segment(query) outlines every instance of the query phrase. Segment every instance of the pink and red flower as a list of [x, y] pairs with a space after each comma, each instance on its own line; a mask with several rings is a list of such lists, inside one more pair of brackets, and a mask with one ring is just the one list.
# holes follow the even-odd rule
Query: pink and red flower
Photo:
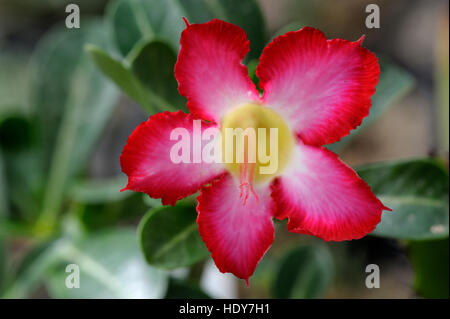
[[[389, 210], [374, 195], [367, 184], [333, 153], [322, 146], [339, 140], [359, 125], [364, 117], [368, 115], [380, 71], [376, 56], [361, 46], [362, 40], [354, 42], [339, 39], [327, 40], [321, 31], [307, 27], [275, 38], [263, 51], [256, 73], [260, 81], [259, 86], [264, 92], [261, 97], [241, 61], [249, 51], [249, 42], [244, 31], [235, 25], [216, 19], [204, 24], [188, 24], [181, 36], [181, 47], [175, 69], [180, 94], [188, 98], [187, 106], [191, 113], [167, 112], [156, 114], [137, 127], [128, 140], [121, 157], [121, 165], [129, 180], [125, 189], [143, 192], [154, 198], [161, 198], [163, 204], [175, 204], [177, 200], [200, 191], [197, 208], [199, 232], [220, 271], [229, 272], [248, 281], [260, 260], [273, 242], [274, 236], [273, 218], [288, 219], [288, 231], [316, 236], [328, 241], [337, 241], [358, 239], [373, 231], [380, 220], [383, 210]], [[173, 163], [170, 159], [170, 150], [175, 141], [170, 140], [170, 131], [181, 126], [192, 132], [193, 120], [203, 120], [201, 128], [220, 127], [229, 112], [247, 104], [269, 108], [282, 117], [291, 131], [295, 143], [286, 166], [269, 179], [257, 182], [245, 180], [251, 184], [254, 195], [242, 200], [242, 180], [221, 163]]]

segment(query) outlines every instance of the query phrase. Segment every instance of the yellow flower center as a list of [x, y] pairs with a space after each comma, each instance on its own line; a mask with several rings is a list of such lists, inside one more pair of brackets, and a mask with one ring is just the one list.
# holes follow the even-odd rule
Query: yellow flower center
[[266, 181], [278, 174], [285, 168], [289, 160], [295, 143], [294, 138], [288, 126], [281, 116], [272, 110], [264, 106], [256, 104], [245, 104], [231, 111], [225, 115], [221, 123], [222, 137], [222, 154], [223, 160], [229, 171], [239, 177], [241, 182], [241, 189], [246, 187], [253, 191], [253, 182], [257, 183]]

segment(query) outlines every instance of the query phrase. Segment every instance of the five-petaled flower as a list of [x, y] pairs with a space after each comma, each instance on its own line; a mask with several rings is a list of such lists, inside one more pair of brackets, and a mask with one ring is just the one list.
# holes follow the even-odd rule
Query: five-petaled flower
[[[229, 272], [247, 281], [274, 240], [274, 228], [272, 218], [289, 220], [287, 226], [291, 232], [317, 236], [326, 241], [338, 241], [358, 239], [373, 231], [380, 220], [382, 211], [388, 209], [374, 195], [368, 185], [333, 153], [322, 146], [339, 140], [359, 125], [364, 117], [368, 115], [380, 71], [376, 56], [361, 46], [362, 38], [355, 42], [338, 39], [327, 40], [321, 31], [309, 27], [277, 37], [263, 50], [256, 72], [263, 93], [261, 97], [242, 62], [249, 49], [249, 42], [244, 31], [235, 25], [216, 19], [203, 24], [187, 24], [181, 36], [181, 46], [175, 70], [179, 93], [187, 98], [188, 115], [180, 111], [155, 114], [136, 128], [128, 140], [121, 157], [122, 170], [128, 175], [128, 184], [124, 189], [144, 192], [154, 198], [161, 198], [163, 204], [174, 204], [180, 199], [200, 190], [197, 207], [199, 232], [220, 271]], [[220, 128], [275, 127], [279, 129], [279, 168], [274, 174], [262, 175], [255, 169], [261, 164], [182, 163], [175, 164], [170, 159], [170, 150], [175, 142], [170, 139], [170, 131], [176, 128], [185, 128], [192, 133], [192, 122], [197, 119], [203, 120], [202, 128], [216, 127]], [[242, 198], [243, 189], [247, 190], [246, 198]]]

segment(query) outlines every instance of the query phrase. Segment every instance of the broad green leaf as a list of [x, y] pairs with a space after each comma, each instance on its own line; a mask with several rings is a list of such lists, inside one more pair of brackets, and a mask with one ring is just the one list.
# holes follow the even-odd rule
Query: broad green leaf
[[320, 298], [325, 294], [332, 282], [334, 274], [334, 264], [331, 256], [326, 246], [322, 245], [316, 246], [303, 246], [295, 248], [289, 251], [281, 261], [276, 278], [273, 284], [272, 290], [274, 298], [293, 298], [297, 299], [304, 298]]
[[178, 109], [182, 107], [186, 104], [186, 100], [178, 93], [178, 84], [174, 76], [174, 69], [177, 58], [175, 53], [169, 45], [162, 41], [158, 40], [145, 42], [141, 45], [137, 45], [134, 50], [130, 55], [129, 59], [131, 66], [133, 72], [136, 76], [152, 95], [160, 97], [160, 103], [166, 103], [166, 105], [159, 105], [160, 109], [165, 110], [169, 108], [174, 109]]
[[372, 234], [380, 236], [402, 239], [421, 240], [434, 239], [448, 237], [449, 231], [449, 207], [448, 202], [449, 180], [448, 172], [437, 161], [430, 159], [419, 159], [406, 161], [371, 164], [357, 169], [359, 176], [368, 183], [374, 193], [387, 207], [391, 208], [393, 212], [384, 212], [380, 223]]
[[208, 252], [198, 233], [198, 228], [196, 222], [197, 213], [192, 205], [179, 205], [173, 207], [169, 206], [152, 209], [143, 218], [139, 226], [139, 237], [142, 250], [148, 263], [155, 266], [167, 269], [172, 269], [191, 265], [208, 256]]
[[126, 56], [141, 39], [149, 39], [155, 34], [147, 21], [147, 17], [144, 11], [142, 2], [134, 0], [118, 0], [116, 1], [110, 2], [110, 6], [107, 9], [107, 15], [110, 23], [113, 29], [113, 36], [117, 46], [122, 55]]
[[82, 48], [87, 42], [106, 46], [107, 33], [102, 23], [93, 21], [84, 23], [83, 28], [69, 31], [58, 29], [51, 32], [47, 35], [40, 45], [35, 56], [36, 71], [34, 85], [35, 109], [42, 131], [45, 167], [50, 170], [45, 193], [41, 219], [39, 225], [52, 224], [62, 202], [69, 181], [83, 166], [85, 162], [115, 106], [119, 95], [115, 87], [98, 72]]
[[425, 298], [449, 298], [449, 238], [430, 241], [410, 242], [408, 244], [409, 253], [413, 265], [415, 276], [415, 287], [418, 294]]
[[383, 115], [386, 111], [413, 88], [415, 82], [413, 77], [403, 69], [389, 62], [385, 59], [380, 59], [380, 67], [381, 71], [379, 81], [376, 87], [376, 91], [372, 98], [372, 105], [368, 116], [364, 118], [361, 125], [357, 128], [351, 131], [349, 135], [343, 137], [341, 141], [326, 146], [333, 151], [338, 151], [344, 147], [357, 135]]
[[138, 79], [137, 79], [128, 66], [110, 56], [110, 55], [94, 45], [86, 45], [86, 51], [88, 52], [99, 69], [108, 77], [126, 94], [131, 98], [142, 106], [145, 110], [151, 114], [155, 113], [165, 105], [155, 96], [150, 91], [145, 89]]
[[[54, 298], [127, 298], [162, 298], [166, 291], [168, 278], [166, 273], [147, 265], [139, 249], [138, 242], [134, 230], [122, 229], [123, 230], [113, 229], [107, 231], [99, 232], [66, 245], [61, 257], [63, 261], [53, 268], [46, 281], [46, 285], [50, 294]], [[80, 274], [80, 288], [70, 289], [66, 288], [66, 279], [69, 274], [65, 271], [68, 264], [75, 264], [79, 266]]]
[[266, 44], [267, 39], [264, 18], [260, 9], [256, 1], [251, 0], [247, 1], [237, 0], [220, 0], [212, 3], [217, 7], [217, 10], [213, 11], [213, 15], [216, 15], [216, 12], [223, 12], [223, 18], [224, 20], [237, 25], [245, 30], [248, 38], [250, 41], [250, 51], [248, 55], [248, 59], [259, 58]]
[[153, 0], [120, 0], [112, 3], [108, 10], [109, 19], [113, 27], [115, 39], [120, 52], [126, 57], [134, 46], [143, 39], [162, 38], [172, 45], [173, 49], [178, 50], [181, 32], [185, 27], [182, 17], [186, 17], [190, 23], [202, 23], [217, 18], [236, 24], [245, 30], [250, 41], [251, 51], [248, 57], [255, 58], [259, 56], [265, 44], [266, 40], [264, 20], [256, 1], [252, 0], [243, 1], [237, 0], [169, 0], [165, 1]]
[[166, 294], [164, 298], [167, 299], [210, 299], [211, 297], [203, 291], [201, 289], [199, 286], [186, 280], [182, 280], [174, 278], [170, 278], [168, 288]]

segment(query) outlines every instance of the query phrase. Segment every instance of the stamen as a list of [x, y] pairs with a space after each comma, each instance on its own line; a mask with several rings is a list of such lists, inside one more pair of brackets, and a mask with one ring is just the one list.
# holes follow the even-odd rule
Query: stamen
[[254, 190], [253, 185], [254, 172], [256, 165], [256, 163], [248, 163], [245, 159], [244, 163], [240, 164], [239, 168], [240, 174], [240, 198], [243, 198], [243, 204], [245, 205], [249, 196], [250, 191], [258, 201], [258, 196]]
[[[270, 109], [262, 105], [249, 103], [237, 107], [225, 115], [221, 123], [223, 137], [231, 133], [231, 138], [222, 138], [223, 159], [228, 170], [236, 176], [239, 180], [241, 192], [241, 197], [245, 204], [250, 193], [255, 193], [252, 186], [263, 182], [267, 182], [280, 173], [288, 164], [295, 145], [295, 137], [282, 117]], [[275, 134], [271, 130], [276, 130]], [[244, 161], [242, 157], [246, 157]]]

